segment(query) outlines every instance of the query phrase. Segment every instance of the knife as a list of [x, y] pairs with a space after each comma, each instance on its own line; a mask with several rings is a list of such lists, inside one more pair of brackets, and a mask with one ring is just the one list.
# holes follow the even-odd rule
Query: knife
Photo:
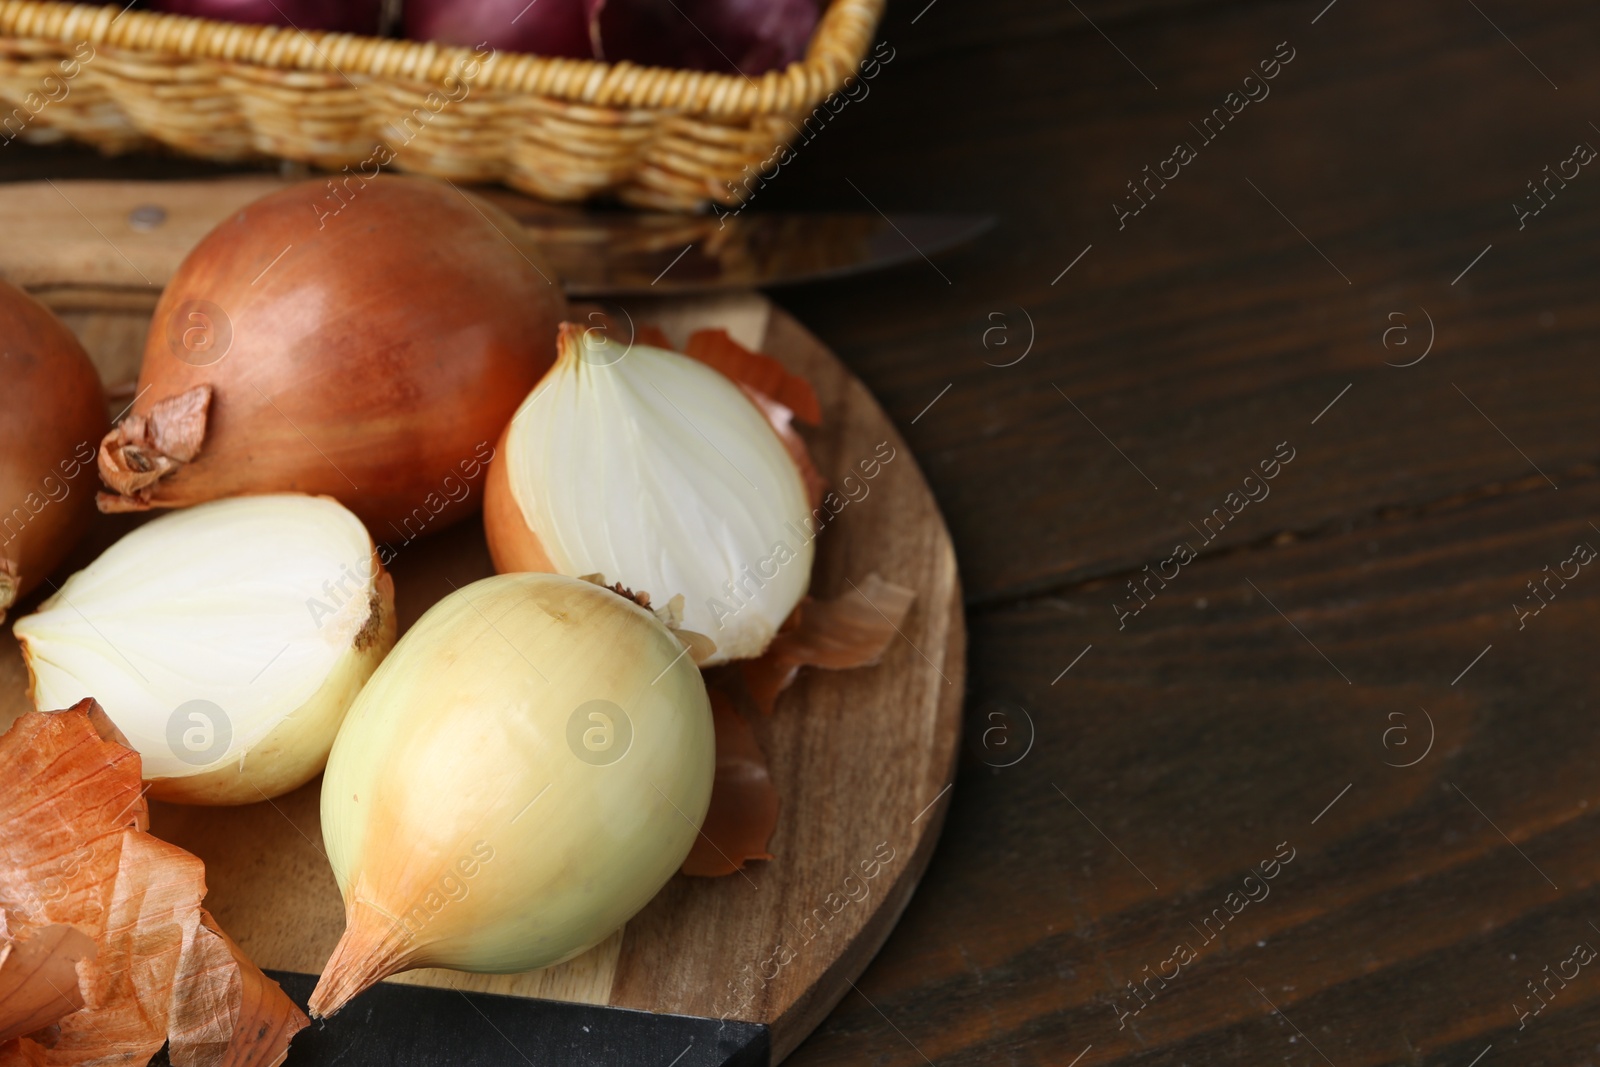
[[[476, 1064], [558, 1064], [564, 1067], [768, 1067], [772, 1062], [772, 1034], [764, 1024], [625, 1009], [619, 1007], [522, 998], [384, 982], [363, 993], [360, 1005], [295, 1035], [288, 1062], [349, 1067], [459, 1067]], [[271, 970], [267, 972], [297, 1004], [304, 1006], [318, 977]]]
[[[730, 212], [724, 215], [678, 215], [596, 210], [548, 204], [499, 188], [472, 190], [503, 208], [537, 236], [570, 296], [672, 295], [775, 286], [850, 275], [934, 256], [973, 239], [991, 226], [992, 217], [974, 215]], [[54, 307], [151, 307], [189, 250], [229, 213], [288, 184], [279, 178], [251, 177], [200, 181], [49, 181], [0, 184], [0, 276], [36, 294]]]

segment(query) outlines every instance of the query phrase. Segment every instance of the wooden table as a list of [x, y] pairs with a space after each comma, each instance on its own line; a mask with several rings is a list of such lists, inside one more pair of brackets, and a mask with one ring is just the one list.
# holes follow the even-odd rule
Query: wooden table
[[[1600, 944], [1600, 788], [1589, 628], [1600, 624], [1600, 578], [1577, 561], [1600, 542], [1600, 452], [1590, 431], [1600, 399], [1594, 337], [1600, 322], [1600, 171], [1571, 161], [1575, 144], [1600, 145], [1595, 9], [1576, 0], [1222, 2], [1217, 0], [914, 2], [894, 7], [883, 31], [896, 56], [860, 99], [800, 149], [758, 206], [997, 211], [1002, 223], [976, 247], [931, 265], [774, 294], [859, 372], [907, 434], [956, 534], [971, 621], [970, 737], [940, 850], [887, 948], [791, 1063], [941, 1064], [1561, 1064], [1591, 1062], [1600, 1040], [1600, 979], [1573, 948]], [[0, 178], [195, 174], [200, 165], [5, 147]]]

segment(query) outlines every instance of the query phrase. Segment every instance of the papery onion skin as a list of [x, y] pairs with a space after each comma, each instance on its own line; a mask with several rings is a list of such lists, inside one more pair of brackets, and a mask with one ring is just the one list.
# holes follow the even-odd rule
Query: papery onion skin
[[[550, 364], [565, 297], [530, 235], [505, 213], [446, 184], [418, 178], [346, 176], [294, 185], [248, 205], [220, 224], [190, 253], [161, 297], [148, 337], [132, 415], [104, 438], [99, 456], [102, 479], [117, 492], [100, 496], [102, 511], [180, 507], [231, 495], [291, 491], [334, 496], [361, 517], [379, 540], [406, 540], [471, 515], [482, 498], [462, 465], [476, 465], [522, 397]], [[209, 393], [209, 406], [192, 404], [188, 438], [175, 447], [141, 425], [184, 397]]]
[[[511, 420], [501, 438], [485, 486], [485, 532], [497, 572], [541, 571], [579, 576], [595, 574], [649, 595], [656, 605], [683, 595], [683, 627], [709, 638], [718, 648], [701, 662], [704, 667], [760, 656], [807, 590], [814, 556], [807, 486], [799, 465], [752, 395], [714, 369], [680, 354], [634, 343], [620, 359], [611, 354], [589, 363], [583, 353], [594, 343], [583, 325], [562, 323], [556, 364]], [[666, 443], [651, 437], [652, 428], [672, 426], [700, 457], [693, 483], [709, 495], [718, 486], [723, 504], [737, 499], [742, 511], [694, 508], [705, 527], [704, 539], [693, 547], [668, 542], [639, 501], [655, 487], [628, 483], [627, 461], [580, 470], [580, 442], [568, 434], [553, 448], [540, 447], [538, 464], [526, 457], [552, 412], [539, 407], [547, 390], [561, 388], [569, 400], [613, 372], [612, 358], [619, 371], [628, 360], [660, 360], [720, 399], [717, 410], [740, 435], [737, 448], [717, 448], [705, 434], [718, 435], [711, 410], [699, 410], [682, 395], [675, 401], [646, 378], [637, 392], [663, 421], [630, 424], [621, 412], [580, 421], [576, 434], [597, 425], [624, 449], [639, 449], [657, 459]], [[542, 499], [542, 487], [518, 484], [518, 466], [524, 462], [550, 476], [570, 476], [596, 493], [580, 507], [567, 500], [558, 519]], [[772, 574], [751, 575], [780, 541], [787, 551]], [[733, 462], [761, 463], [758, 486]], [[540, 523], [569, 537], [563, 544], [539, 532]], [[560, 376], [576, 374], [576, 387]], [[761, 527], [752, 539], [749, 525]]]
[[[218, 501], [158, 518], [126, 536], [14, 627], [30, 677], [29, 695], [38, 709], [60, 707], [97, 692], [109, 718], [141, 755], [149, 794], [157, 799], [196, 804], [229, 805], [259, 802], [295, 789], [322, 771], [341, 722], [363, 685], [395, 643], [397, 627], [392, 579], [382, 567], [371, 538], [353, 515], [332, 499], [285, 494]], [[176, 641], [203, 646], [220, 661], [242, 651], [227, 644], [228, 621], [196, 615], [189, 630], [187, 613], [195, 609], [197, 588], [216, 589], [216, 581], [202, 568], [219, 565], [211, 547], [279, 508], [290, 509], [285, 521], [304, 531], [312, 521], [331, 523], [352, 547], [348, 563], [322, 568], [281, 589], [296, 617], [305, 597], [306, 629], [296, 623], [287, 635], [326, 667], [308, 681], [271, 672], [274, 664], [291, 671], [300, 662], [290, 646], [254, 648], [245, 677], [230, 682], [208, 675]], [[200, 763], [186, 758], [173, 743], [173, 721], [186, 725], [184, 709], [192, 699], [204, 702], [198, 728], [230, 731], [230, 743]], [[248, 620], [266, 609], [263, 588], [276, 580], [271, 567], [250, 571], [247, 562], [221, 593], [230, 616]], [[182, 581], [149, 565], [155, 545], [169, 558], [195, 544], [195, 574]], [[266, 708], [250, 712], [223, 697], [229, 692], [262, 699]], [[275, 708], [272, 696], [299, 690], [293, 704]], [[358, 582], [335, 600], [331, 580]], [[183, 632], [169, 636], [174, 616], [186, 623]], [[258, 555], [241, 542], [240, 555]]]
[[[714, 730], [704, 681], [675, 635], [649, 612], [599, 585], [557, 575], [519, 574], [485, 578], [442, 599], [411, 628], [357, 699], [336, 741], [321, 788], [324, 843], [346, 904], [346, 930], [309, 1002], [314, 1015], [326, 1016], [386, 975], [425, 965], [491, 973], [519, 972], [567, 960], [603, 940], [648, 902], [687, 856], [708, 807], [714, 770]], [[606, 709], [606, 722], [588, 717], [585, 707]]]
[[[59, 997], [75, 986], [84, 1008], [62, 1017], [57, 1024], [0, 1044], [0, 1062], [9, 1067], [135, 1067], [157, 1061], [187, 1067], [274, 1067], [284, 1062], [290, 1040], [309, 1020], [284, 992], [247, 958], [200, 903], [206, 894], [205, 866], [199, 858], [149, 834], [149, 807], [141, 783], [140, 761], [93, 699], [71, 708], [21, 715], [0, 740], [0, 899], [0, 957], [6, 936], [33, 935], [51, 927], [70, 926], [90, 938], [89, 954], [64, 976], [41, 974]], [[1, 1020], [14, 1004], [0, 1003]]]
[[0, 622], [14, 601], [30, 592], [59, 564], [81, 536], [93, 516], [94, 482], [92, 451], [109, 422], [99, 376], [77, 338], [45, 306], [13, 286], [0, 281]]

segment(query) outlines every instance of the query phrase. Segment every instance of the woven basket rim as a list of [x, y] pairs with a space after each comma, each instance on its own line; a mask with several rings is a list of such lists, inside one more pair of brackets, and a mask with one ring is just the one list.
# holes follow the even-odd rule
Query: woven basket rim
[[[523, 92], [599, 107], [669, 109], [727, 118], [787, 114], [813, 107], [840, 87], [866, 55], [887, 0], [829, 0], [803, 59], [759, 77], [513, 53], [498, 53], [478, 63], [481, 73], [469, 79], [476, 88]], [[201, 59], [231, 61], [259, 67], [440, 84], [478, 59], [475, 49], [343, 33], [230, 23], [194, 17], [47, 0], [0, 0], [0, 37], [55, 40]]]

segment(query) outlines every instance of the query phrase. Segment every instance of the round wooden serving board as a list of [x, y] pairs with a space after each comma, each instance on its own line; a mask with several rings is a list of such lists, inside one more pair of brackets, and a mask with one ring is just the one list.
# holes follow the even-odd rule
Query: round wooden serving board
[[[895, 456], [819, 536], [812, 592], [835, 597], [874, 572], [917, 593], [911, 610], [879, 665], [843, 673], [805, 669], [770, 717], [752, 716], [782, 802], [770, 860], [717, 880], [677, 876], [625, 928], [580, 958], [542, 971], [499, 976], [426, 969], [395, 977], [391, 982], [765, 1026], [763, 1061], [781, 1061], [839, 1000], [887, 937], [926, 866], [942, 822], [958, 744], [966, 643], [958, 575], [948, 532], [914, 458], [867, 389], [811, 334], [759, 295], [743, 293], [712, 298], [624, 304], [634, 322], [655, 322], [678, 344], [692, 329], [717, 325], [812, 381], [822, 402], [823, 426], [804, 431], [818, 468], [835, 486], [887, 441]], [[342, 903], [321, 845], [317, 782], [272, 802], [225, 809], [153, 805], [152, 830], [206, 861], [209, 907], [225, 930], [266, 970], [317, 975], [343, 929]], [[481, 525], [475, 520], [400, 548], [392, 568], [402, 629], [451, 589], [492, 573]], [[512, 1044], [517, 1005], [453, 995], [405, 1002], [405, 1017], [454, 1003], [458, 1014], [420, 1031], [419, 1044], [437, 1044], [410, 1063], [471, 1063], [482, 1036], [458, 1032], [476, 1026]], [[63, 314], [91, 350], [109, 385], [135, 377], [148, 311], [79, 308]], [[25, 672], [8, 626], [0, 640], [0, 728], [28, 709]], [[322, 1025], [326, 1031], [382, 1023], [370, 1008], [405, 992], [380, 986]], [[127, 528], [129, 520], [106, 518], [71, 563], [80, 566]], [[752, 1061], [722, 1056], [692, 1035], [680, 1065]], [[289, 1063], [318, 1063], [316, 1028], [296, 1039]], [[663, 1067], [683, 1043], [680, 1037], [662, 1038]], [[525, 1012], [558, 1011], [553, 1005], [527, 1002]], [[460, 1002], [491, 1006], [463, 1014]], [[613, 1017], [602, 1013], [584, 1035]]]

